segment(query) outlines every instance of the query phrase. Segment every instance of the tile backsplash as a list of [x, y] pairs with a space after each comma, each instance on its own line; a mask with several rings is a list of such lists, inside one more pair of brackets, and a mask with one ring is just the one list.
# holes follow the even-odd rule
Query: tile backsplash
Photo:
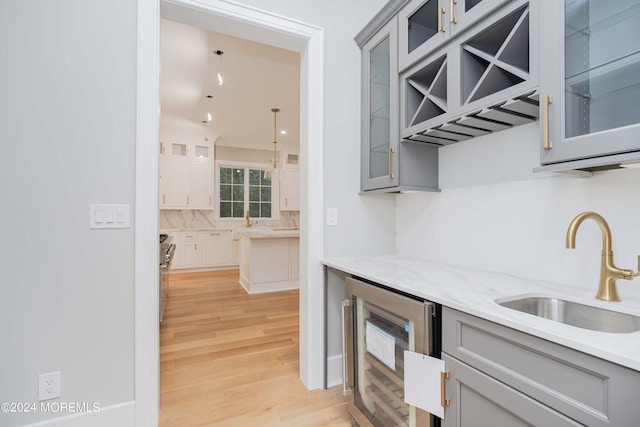
[[[181, 210], [161, 209], [159, 217], [160, 229], [191, 229], [214, 228], [240, 228], [245, 226], [244, 219], [240, 220], [222, 220], [216, 219], [214, 211], [204, 210]], [[275, 227], [299, 227], [299, 212], [281, 211], [279, 220], [251, 220], [257, 225]]]

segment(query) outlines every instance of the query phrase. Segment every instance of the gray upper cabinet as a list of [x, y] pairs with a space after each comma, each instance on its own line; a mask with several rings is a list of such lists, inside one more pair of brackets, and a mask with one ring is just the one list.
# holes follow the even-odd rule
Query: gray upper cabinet
[[413, 63], [427, 55], [448, 40], [451, 36], [464, 31], [476, 22], [497, 8], [509, 2], [511, 0], [412, 0], [398, 13], [399, 23], [399, 70], [402, 71]]
[[362, 54], [362, 135], [363, 139], [362, 166], [362, 190], [368, 190], [396, 186], [398, 181], [397, 174], [393, 172], [398, 170], [398, 122], [397, 118], [398, 104], [397, 43], [397, 19], [392, 19], [382, 28], [361, 48]]
[[[438, 47], [433, 37], [406, 54], [405, 61], [413, 64], [402, 72], [400, 79], [400, 130], [402, 139], [446, 145], [537, 120], [539, 109], [537, 95], [538, 84], [535, 21], [537, 3], [517, 0], [507, 2], [485, 0], [478, 2], [453, 2], [454, 10], [462, 10], [455, 17], [456, 25], [447, 20], [449, 41]], [[410, 3], [402, 10], [406, 13], [399, 19], [406, 24], [400, 27], [400, 60], [407, 49], [401, 36], [413, 49], [412, 34], [417, 26], [411, 19], [422, 9], [415, 11], [416, 1]], [[413, 63], [413, 53], [424, 51], [423, 46], [430, 46], [418, 62]], [[473, 5], [466, 13], [462, 13], [468, 5]]]
[[541, 59], [540, 90], [542, 115], [541, 170], [584, 169], [603, 167], [617, 167], [620, 163], [640, 161], [640, 3], [636, 0], [623, 0], [613, 1], [566, 0], [541, 2], [541, 15], [545, 17], [545, 29], [541, 33]]
[[426, 144], [400, 141], [398, 122], [399, 106], [398, 81], [398, 33], [396, 12], [401, 2], [392, 2], [356, 38], [361, 48], [362, 62], [362, 124], [361, 191], [398, 192], [407, 190], [438, 191], [437, 184], [438, 177], [437, 148]]

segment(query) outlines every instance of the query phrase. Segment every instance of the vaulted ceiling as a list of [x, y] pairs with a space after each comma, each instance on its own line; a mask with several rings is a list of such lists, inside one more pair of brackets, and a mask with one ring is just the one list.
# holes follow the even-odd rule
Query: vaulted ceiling
[[[278, 150], [288, 149], [297, 151], [299, 143], [300, 60], [299, 53], [214, 32], [167, 20], [161, 20], [161, 55], [160, 89], [161, 113], [160, 140], [200, 141], [206, 137], [218, 145], [273, 150], [274, 126], [272, 108], [277, 107]], [[217, 76], [219, 68], [224, 80], [223, 85], [218, 85]], [[202, 120], [207, 120], [207, 113], [212, 113], [213, 120], [203, 125]], [[221, 57], [214, 54], [214, 50], [221, 50], [225, 53]], [[286, 129], [286, 136], [280, 133], [280, 129]]]

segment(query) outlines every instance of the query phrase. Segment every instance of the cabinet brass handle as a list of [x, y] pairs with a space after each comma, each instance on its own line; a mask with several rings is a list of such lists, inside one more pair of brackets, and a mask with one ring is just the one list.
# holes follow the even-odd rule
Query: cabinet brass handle
[[188, 206], [189, 202], [189, 196], [187, 196], [186, 199], [186, 203]]
[[288, 207], [288, 198], [285, 198], [285, 207]]
[[197, 250], [197, 244], [198, 243], [194, 244], [194, 250], [198, 251]]
[[209, 205], [213, 204], [212, 203], [212, 198], [213, 197], [209, 196]]
[[[343, 396], [351, 395], [353, 391], [353, 387], [349, 383], [350, 376], [349, 375], [349, 371], [348, 358], [349, 356], [347, 348], [350, 345], [347, 341], [349, 335], [346, 330], [346, 318], [345, 311], [350, 309], [351, 305], [351, 299], [346, 299], [341, 302], [342, 340], [342, 365], [343, 387]], [[349, 317], [351, 314], [349, 312]]]
[[443, 24], [443, 16], [446, 12], [446, 11], [445, 7], [441, 7], [438, 16], [438, 23], [439, 31], [444, 33], [446, 30]]
[[450, 371], [441, 371], [440, 375], [441, 383], [441, 405], [442, 407], [446, 407], [450, 406], [450, 399], [445, 397], [445, 381], [450, 378]]
[[546, 93], [542, 98], [542, 145], [544, 149], [551, 149], [553, 145], [549, 137], [549, 106], [553, 101], [552, 97]]
[[459, 23], [458, 22], [457, 18], [455, 16], [455, 5], [457, 5], [457, 0], [450, 0], [450, 23], [455, 24]]
[[163, 195], [163, 204], [167, 203], [166, 202], [166, 195]]
[[395, 175], [393, 174], [392, 165], [392, 156], [395, 151], [395, 149], [391, 147], [390, 146], [388, 153], [388, 177], [391, 179], [395, 179]]

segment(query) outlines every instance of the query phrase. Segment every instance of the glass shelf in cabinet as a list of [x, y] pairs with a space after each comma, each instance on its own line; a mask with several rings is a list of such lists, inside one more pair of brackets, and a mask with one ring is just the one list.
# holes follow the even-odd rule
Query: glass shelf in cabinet
[[[640, 17], [640, 4], [634, 4], [625, 9], [603, 17], [602, 18], [587, 25], [571, 25], [571, 19], [567, 18], [567, 10], [577, 2], [571, 2], [565, 9], [565, 38], [580, 37], [585, 36], [590, 37], [603, 31], [612, 29], [628, 20]], [[583, 1], [579, 1], [580, 5], [583, 5]]]
[[614, 59], [614, 60], [594, 66], [590, 68], [571, 75], [566, 75], [565, 80], [566, 84], [571, 85], [578, 83], [582, 81], [592, 80], [600, 77], [607, 76], [607, 78], [618, 70], [624, 69], [627, 67], [631, 67], [635, 66], [640, 67], [640, 49], [623, 57]]

